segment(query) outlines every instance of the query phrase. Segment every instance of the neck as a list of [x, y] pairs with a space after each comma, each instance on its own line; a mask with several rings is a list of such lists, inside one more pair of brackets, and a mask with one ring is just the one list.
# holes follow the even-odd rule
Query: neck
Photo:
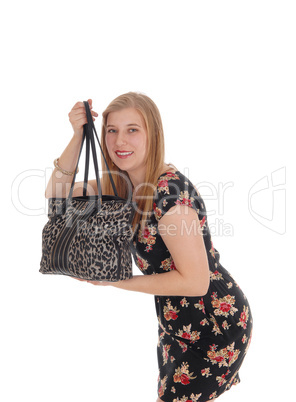
[[145, 171], [141, 172], [137, 171], [139, 172], [128, 172], [128, 175], [132, 183], [133, 187], [133, 191], [139, 186], [144, 183], [145, 179]]
[[[128, 174], [133, 186], [133, 197], [137, 196], [136, 195], [135, 193], [140, 189], [142, 184], [145, 182], [146, 170], [146, 169], [141, 170], [143, 171], [129, 172], [128, 173]], [[169, 170], [173, 170], [175, 169], [171, 169], [168, 165], [164, 164], [161, 172], [159, 173], [161, 174]], [[136, 188], [136, 192], [135, 190]]]

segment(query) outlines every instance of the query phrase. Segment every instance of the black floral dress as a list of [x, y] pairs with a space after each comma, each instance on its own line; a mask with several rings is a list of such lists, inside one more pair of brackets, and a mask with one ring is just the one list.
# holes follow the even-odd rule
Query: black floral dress
[[172, 173], [165, 173], [159, 177], [154, 200], [154, 210], [144, 230], [138, 230], [133, 238], [132, 251], [136, 264], [144, 275], [160, 274], [176, 269], [171, 256], [157, 230], [158, 222], [163, 215], [172, 207], [177, 204], [183, 204], [193, 208], [197, 211], [203, 233], [204, 242], [208, 257], [210, 272], [210, 286], [207, 294], [202, 297], [170, 296], [155, 296], [155, 303], [159, 326], [158, 357], [159, 370], [158, 387], [158, 395], [164, 402], [205, 402], [219, 396], [233, 385], [239, 383], [239, 369], [243, 361], [251, 340], [252, 326], [252, 317], [248, 302], [243, 292], [229, 273], [219, 262], [219, 253], [213, 246], [207, 220], [205, 205], [198, 191], [184, 175], [178, 172]]

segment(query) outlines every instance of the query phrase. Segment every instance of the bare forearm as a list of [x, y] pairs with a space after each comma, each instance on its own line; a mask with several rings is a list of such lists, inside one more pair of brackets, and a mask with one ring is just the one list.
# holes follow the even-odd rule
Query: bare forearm
[[[55, 197], [66, 197], [73, 179], [73, 176], [63, 174], [55, 168], [48, 183], [45, 194], [46, 198]], [[59, 158], [58, 165], [63, 169], [67, 171], [74, 172], [77, 162], [81, 145], [82, 139], [74, 134], [69, 143]]]
[[[77, 102], [73, 107], [68, 115], [74, 132], [73, 136], [68, 145], [60, 157], [58, 163], [60, 168], [69, 172], [73, 172], [76, 166], [83, 136], [83, 127], [87, 122], [85, 106], [84, 102]], [[56, 169], [55, 168], [48, 183], [45, 194], [45, 198], [58, 197], [67, 197], [70, 189], [73, 178], [73, 176], [64, 174]], [[99, 114], [91, 110], [93, 121]], [[88, 99], [90, 109], [92, 109], [92, 100]], [[74, 191], [77, 187], [75, 182]]]
[[187, 279], [186, 279], [176, 270], [168, 272], [159, 274], [151, 275], [145, 275], [135, 276], [129, 280], [125, 280], [113, 283], [112, 282], [112, 286], [122, 289], [127, 290], [162, 296], [179, 296], [196, 297], [204, 295], [202, 289], [198, 292], [198, 283], [193, 283]]

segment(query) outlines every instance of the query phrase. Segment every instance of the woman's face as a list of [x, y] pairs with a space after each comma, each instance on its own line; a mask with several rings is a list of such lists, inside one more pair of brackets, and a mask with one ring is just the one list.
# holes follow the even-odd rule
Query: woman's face
[[112, 160], [120, 169], [125, 171], [129, 174], [131, 178], [138, 178], [143, 179], [145, 176], [147, 145], [148, 136], [143, 117], [135, 108], [126, 108], [118, 111], [109, 113], [107, 120], [106, 135], [106, 144], [108, 152]]

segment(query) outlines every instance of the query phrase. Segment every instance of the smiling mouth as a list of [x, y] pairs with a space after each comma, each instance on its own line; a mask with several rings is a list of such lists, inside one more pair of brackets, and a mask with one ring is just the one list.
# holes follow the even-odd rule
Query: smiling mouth
[[120, 152], [122, 151], [117, 151], [115, 152], [118, 157], [122, 158], [127, 157], [133, 154], [133, 152], [124, 151]]

